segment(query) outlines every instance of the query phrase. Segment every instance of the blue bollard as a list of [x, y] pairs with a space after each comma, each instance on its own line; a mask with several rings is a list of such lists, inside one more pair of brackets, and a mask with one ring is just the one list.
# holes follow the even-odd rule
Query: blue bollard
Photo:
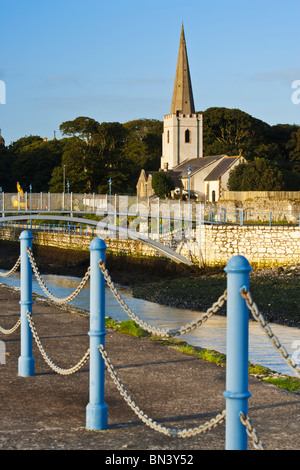
[[103, 430], [107, 429], [107, 406], [104, 400], [104, 396], [105, 392], [104, 385], [105, 365], [101, 354], [98, 348], [101, 345], [105, 346], [105, 280], [99, 265], [99, 260], [105, 261], [106, 244], [101, 238], [94, 238], [90, 245], [90, 266], [91, 270], [90, 277], [90, 329], [89, 333], [90, 339], [90, 371], [89, 402], [86, 408], [86, 428], [89, 430]]
[[246, 427], [241, 422], [240, 417], [242, 413], [248, 414], [248, 400], [251, 394], [248, 390], [248, 348], [249, 326], [249, 313], [244, 299], [241, 297], [240, 292], [243, 287], [249, 290], [249, 274], [252, 268], [245, 257], [238, 255], [231, 258], [227, 264], [225, 270], [227, 274], [227, 338], [226, 381], [226, 390], [223, 394], [226, 399], [226, 450], [247, 450], [247, 436]]
[[21, 256], [20, 276], [21, 294], [20, 298], [21, 312], [21, 354], [18, 361], [18, 375], [25, 377], [34, 375], [35, 362], [32, 353], [32, 334], [27, 315], [27, 311], [32, 312], [32, 268], [27, 251], [27, 247], [32, 247], [32, 239], [33, 237], [30, 231], [26, 230], [20, 234]]

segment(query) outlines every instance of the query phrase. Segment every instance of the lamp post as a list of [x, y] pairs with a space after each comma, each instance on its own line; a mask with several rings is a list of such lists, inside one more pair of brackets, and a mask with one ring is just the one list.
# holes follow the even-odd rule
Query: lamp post
[[110, 178], [108, 182], [109, 182], [109, 188], [110, 202], [110, 207], [111, 205], [111, 193], [112, 179]]
[[[69, 194], [70, 187], [70, 183], [69, 181], [66, 183], [67, 187], [68, 201], [68, 205], [67, 209], [69, 212], [70, 207]], [[69, 221], [68, 224], [69, 226]]]
[[109, 219], [109, 223], [111, 223], [111, 209], [112, 211], [111, 206], [111, 192], [112, 180], [113, 179], [109, 178], [109, 198], [110, 196], [109, 205], [110, 216]]
[[192, 171], [190, 167], [190, 165], [187, 170], [188, 174], [188, 199], [190, 203], [190, 181], [191, 171]]
[[63, 193], [65, 193], [65, 166], [67, 165], [63, 165]]
[[[30, 199], [29, 203], [30, 207], [30, 214], [31, 216], [32, 200], [31, 198], [32, 194], [32, 186], [30, 183], [29, 187], [30, 193]], [[32, 230], [32, 221], [30, 217], [30, 230]]]

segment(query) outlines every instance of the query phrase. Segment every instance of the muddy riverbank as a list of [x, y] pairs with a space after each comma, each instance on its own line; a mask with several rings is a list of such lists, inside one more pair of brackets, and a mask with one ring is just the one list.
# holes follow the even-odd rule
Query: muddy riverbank
[[[192, 268], [178, 264], [163, 258], [138, 258], [113, 255], [107, 252], [106, 265], [114, 282], [131, 288], [135, 297], [165, 305], [199, 311], [203, 311], [210, 307], [224, 291], [226, 287], [226, 274], [222, 268], [211, 269], [213, 268], [200, 269], [196, 266]], [[250, 273], [250, 289], [254, 300], [267, 321], [287, 326], [300, 327], [300, 265], [254, 270]], [[69, 250], [33, 245], [33, 252], [41, 274], [53, 274], [80, 277], [84, 275], [89, 265], [89, 251]], [[0, 241], [0, 268], [4, 270], [11, 268], [19, 255], [19, 243], [14, 242]], [[226, 315], [225, 306], [217, 314]]]

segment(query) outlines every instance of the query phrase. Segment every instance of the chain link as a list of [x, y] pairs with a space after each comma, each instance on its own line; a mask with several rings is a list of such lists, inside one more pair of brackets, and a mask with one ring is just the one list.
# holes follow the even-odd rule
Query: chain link
[[145, 330], [158, 336], [167, 337], [172, 337], [185, 334], [196, 328], [200, 326], [222, 307], [227, 299], [227, 290], [223, 293], [215, 303], [205, 312], [200, 316], [200, 318], [184, 326], [177, 329], [168, 329], [170, 330], [156, 328], [146, 323], [142, 320], [137, 317], [126, 304], [119, 293], [117, 289], [112, 281], [107, 269], [106, 270], [104, 262], [101, 259], [99, 262], [99, 266], [110, 289], [114, 296], [130, 318], [134, 320], [137, 324]]
[[243, 288], [241, 291], [241, 296], [245, 299], [247, 306], [255, 320], [259, 323], [260, 326], [266, 334], [268, 338], [278, 350], [280, 354], [284, 360], [300, 378], [300, 367], [296, 364], [292, 358], [281, 344], [277, 336], [274, 334], [262, 315], [259, 311], [257, 305], [254, 303], [250, 292]]
[[102, 345], [100, 345], [99, 350], [102, 356], [106, 366], [110, 374], [113, 381], [116, 385], [121, 395], [125, 400], [130, 407], [144, 423], [153, 429], [164, 434], [168, 436], [175, 436], [183, 438], [193, 436], [198, 434], [203, 433], [215, 427], [225, 419], [226, 415], [226, 411], [224, 410], [214, 418], [204, 424], [192, 429], [187, 429], [181, 430], [177, 429], [173, 429], [162, 426], [149, 417], [137, 406], [128, 393], [116, 373], [107, 354]]
[[80, 283], [74, 292], [67, 297], [62, 299], [56, 297], [51, 294], [44, 282], [38, 270], [37, 266], [33, 257], [32, 250], [28, 246], [27, 250], [30, 261], [35, 275], [38, 282], [40, 286], [48, 297], [53, 301], [58, 304], [65, 304], [71, 302], [81, 291], [84, 287], [88, 280], [90, 276], [90, 266], [88, 269], [86, 273], [82, 279]]
[[0, 332], [6, 335], [12, 334], [13, 332], [17, 330], [21, 323], [21, 318], [19, 318], [15, 325], [10, 329], [8, 330], [5, 329], [0, 326]]
[[249, 417], [243, 413], [241, 413], [240, 418], [241, 421], [244, 426], [245, 424], [247, 435], [251, 438], [255, 449], [260, 450], [264, 450], [264, 446], [262, 442], [258, 437], [256, 431], [253, 427], [251, 421]]
[[17, 270], [19, 266], [21, 261], [21, 258], [20, 255], [12, 269], [9, 271], [5, 273], [1, 273], [0, 271], [0, 277], [6, 278], [9, 277], [14, 274]]
[[28, 319], [28, 320], [33, 336], [40, 351], [42, 356], [46, 362], [53, 370], [59, 374], [64, 375], [69, 375], [76, 372], [82, 367], [89, 357], [90, 352], [89, 348], [86, 352], [82, 358], [77, 364], [72, 367], [68, 369], [63, 369], [55, 365], [53, 361], [48, 357], [40, 341], [30, 312], [28, 310], [26, 314]]

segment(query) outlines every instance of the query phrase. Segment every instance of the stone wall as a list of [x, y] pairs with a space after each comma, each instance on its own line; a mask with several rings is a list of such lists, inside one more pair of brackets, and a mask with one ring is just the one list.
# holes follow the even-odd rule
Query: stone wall
[[207, 265], [224, 265], [233, 255], [242, 255], [246, 257], [251, 265], [256, 267], [279, 266], [290, 264], [300, 264], [300, 227], [283, 226], [232, 226], [216, 225], [214, 226], [206, 226], [203, 234], [205, 238], [203, 245], [202, 243], [203, 256]]
[[[300, 226], [257, 226], [201, 225], [201, 251], [199, 241], [199, 229], [193, 238], [177, 242], [173, 240], [165, 241], [169, 246], [198, 265], [201, 256], [201, 263], [210, 266], [224, 266], [233, 255], [244, 255], [253, 267], [262, 267], [300, 264]], [[34, 243], [44, 246], [49, 246], [68, 249], [88, 250], [91, 240], [90, 236], [34, 232]], [[132, 256], [146, 256], [156, 257], [161, 256], [155, 249], [141, 242], [123, 239], [105, 239], [108, 251], [116, 254]], [[0, 229], [0, 238], [6, 240], [19, 241], [20, 231], [5, 229]]]
[[289, 221], [294, 223], [299, 220], [300, 208], [300, 192], [241, 192], [225, 191], [225, 197], [221, 200], [218, 201], [217, 206], [226, 210], [227, 216], [227, 220], [230, 222], [236, 212], [243, 209], [245, 217], [248, 217], [252, 220], [268, 221], [271, 213], [272, 213], [272, 221]]
[[279, 200], [283, 201], [292, 200], [300, 200], [300, 191], [224, 191], [222, 199], [225, 200], [242, 201], [258, 199], [265, 199], [270, 201], [275, 200], [279, 201]]

